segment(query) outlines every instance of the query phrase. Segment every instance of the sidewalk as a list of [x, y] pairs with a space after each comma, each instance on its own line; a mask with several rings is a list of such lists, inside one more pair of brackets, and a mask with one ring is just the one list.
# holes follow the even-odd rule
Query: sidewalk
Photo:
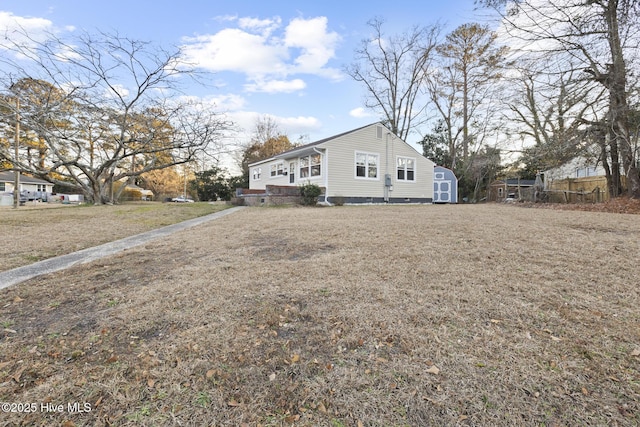
[[36, 277], [65, 269], [75, 265], [84, 264], [146, 243], [185, 229], [234, 213], [245, 207], [233, 207], [208, 215], [188, 220], [108, 243], [76, 252], [52, 258], [0, 273], [0, 290]]

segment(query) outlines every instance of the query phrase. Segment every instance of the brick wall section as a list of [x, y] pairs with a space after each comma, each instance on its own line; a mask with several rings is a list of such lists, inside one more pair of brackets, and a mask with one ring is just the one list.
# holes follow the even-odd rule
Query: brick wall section
[[300, 204], [302, 200], [300, 193], [300, 188], [296, 186], [285, 186], [267, 185], [265, 190], [256, 190], [242, 189], [241, 198], [246, 206], [271, 206], [293, 204]]

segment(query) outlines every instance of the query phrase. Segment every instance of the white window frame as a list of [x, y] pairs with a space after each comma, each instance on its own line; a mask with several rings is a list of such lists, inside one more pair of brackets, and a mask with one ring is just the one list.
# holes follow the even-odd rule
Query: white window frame
[[[308, 180], [313, 179], [317, 179], [322, 177], [323, 155], [319, 153], [313, 153], [308, 155], [299, 157], [297, 162], [298, 166], [298, 180], [306, 179]], [[318, 163], [313, 163], [313, 158], [319, 159]], [[318, 173], [314, 175], [314, 171], [317, 171]], [[306, 164], [304, 167], [305, 160], [306, 158]]]
[[[380, 154], [378, 153], [359, 151], [354, 151], [354, 178], [359, 180], [363, 180], [380, 181]], [[365, 156], [365, 176], [358, 176], [358, 155]], [[370, 168], [369, 158], [375, 158], [376, 168], [376, 177], [369, 177]]]
[[253, 169], [253, 173], [252, 176], [253, 180], [260, 180], [261, 178], [261, 168], [259, 167]]
[[[416, 183], [416, 176], [417, 162], [416, 158], [405, 156], [396, 156], [396, 180], [399, 182]], [[413, 164], [413, 170], [412, 168], [413, 175], [413, 179], [408, 179], [408, 173], [411, 169], [407, 168], [410, 160]], [[398, 178], [398, 172], [398, 171], [403, 170], [404, 178]], [[401, 169], [400, 167], [399, 163], [402, 158], [405, 162], [404, 163], [404, 168]]]
[[270, 178], [276, 178], [284, 175], [284, 162], [277, 162], [279, 163], [274, 163], [270, 165]]

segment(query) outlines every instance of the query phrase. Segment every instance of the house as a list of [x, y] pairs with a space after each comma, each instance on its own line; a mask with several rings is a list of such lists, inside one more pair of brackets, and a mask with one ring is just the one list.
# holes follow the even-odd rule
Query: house
[[305, 145], [249, 165], [250, 192], [255, 194], [256, 190], [265, 190], [284, 186], [297, 187], [303, 184], [312, 183], [324, 188], [324, 193], [319, 200], [329, 203], [431, 203], [433, 199], [433, 183], [434, 163], [421, 155], [418, 151], [395, 135], [381, 123], [375, 123]]
[[[544, 171], [544, 189], [549, 195], [551, 201], [573, 202], [584, 201], [603, 201], [608, 200], [609, 196], [607, 189], [607, 184], [606, 173], [602, 163], [588, 158], [579, 156], [558, 167]], [[623, 187], [625, 182], [625, 178], [623, 175], [622, 179]]]
[[134, 200], [151, 201], [154, 197], [154, 193], [150, 190], [145, 189], [138, 186], [134, 184], [126, 184], [124, 191], [125, 195], [124, 195], [123, 199], [130, 200]]
[[487, 201], [501, 202], [513, 200], [533, 200], [533, 188], [535, 184], [535, 180], [524, 180], [517, 178], [512, 179], [504, 179], [493, 181], [490, 185]]
[[[49, 200], [50, 196], [53, 191], [53, 184], [44, 180], [20, 174], [20, 187], [19, 189], [22, 200]], [[15, 173], [10, 171], [8, 172], [0, 172], [0, 205], [9, 205], [13, 203], [13, 194], [15, 182]]]
[[435, 166], [434, 171], [434, 192], [433, 203], [457, 203], [458, 195], [458, 180], [453, 171], [447, 168], [440, 166]]
[[605, 176], [605, 171], [600, 161], [599, 162], [582, 157], [577, 157], [558, 167], [544, 171], [545, 182], [549, 182], [567, 179], [573, 179], [600, 176]]

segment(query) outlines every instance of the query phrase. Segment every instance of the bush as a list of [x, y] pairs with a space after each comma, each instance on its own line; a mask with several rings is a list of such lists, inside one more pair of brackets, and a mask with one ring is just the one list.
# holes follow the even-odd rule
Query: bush
[[317, 203], [317, 199], [322, 193], [322, 189], [318, 185], [309, 183], [300, 186], [300, 193], [302, 197], [301, 204], [308, 206], [315, 206]]

